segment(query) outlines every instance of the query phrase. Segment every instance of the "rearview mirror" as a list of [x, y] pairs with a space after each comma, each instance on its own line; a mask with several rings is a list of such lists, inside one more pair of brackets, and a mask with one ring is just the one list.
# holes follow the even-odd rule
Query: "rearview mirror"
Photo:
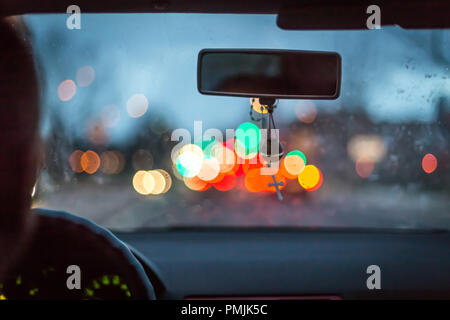
[[245, 50], [223, 49], [205, 49], [199, 52], [198, 63], [198, 91], [203, 94], [251, 97], [266, 97], [292, 99], [335, 99], [339, 96], [341, 73], [341, 59], [338, 53], [332, 52], [324, 52], [281, 50]]

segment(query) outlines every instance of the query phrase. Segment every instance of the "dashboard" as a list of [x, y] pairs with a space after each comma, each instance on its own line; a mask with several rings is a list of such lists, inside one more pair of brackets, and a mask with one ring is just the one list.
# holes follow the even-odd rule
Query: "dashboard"
[[[158, 299], [400, 299], [406, 298], [435, 299], [450, 299], [450, 233], [442, 231], [368, 231], [265, 229], [174, 229], [148, 232], [116, 233], [118, 237], [128, 245], [141, 262], [154, 286]], [[371, 276], [369, 265], [379, 267], [380, 288], [369, 289], [368, 280]]]

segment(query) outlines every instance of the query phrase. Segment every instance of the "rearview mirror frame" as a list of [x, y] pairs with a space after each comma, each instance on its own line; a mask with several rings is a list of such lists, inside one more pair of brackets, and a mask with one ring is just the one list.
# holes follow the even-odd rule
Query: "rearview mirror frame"
[[[337, 52], [327, 51], [292, 50], [264, 49], [201, 49], [198, 55], [197, 66], [197, 88], [199, 93], [207, 95], [232, 96], [241, 97], [261, 97], [280, 99], [297, 99], [320, 100], [332, 100], [336, 99], [340, 96], [342, 65], [342, 61], [341, 57]], [[333, 95], [323, 95], [319, 96], [315, 95], [284, 95], [262, 94], [254, 95], [256, 94], [236, 93], [202, 90], [201, 87], [202, 78], [201, 71], [201, 63], [203, 56], [208, 53], [258, 53], [262, 54], [275, 53], [297, 53], [322, 54], [335, 54], [337, 63], [336, 78], [337, 78], [336, 85], [336, 89]]]

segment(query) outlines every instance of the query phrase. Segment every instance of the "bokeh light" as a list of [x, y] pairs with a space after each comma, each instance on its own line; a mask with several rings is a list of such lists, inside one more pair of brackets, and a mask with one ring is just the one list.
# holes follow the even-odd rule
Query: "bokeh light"
[[[180, 174], [184, 177], [194, 177], [199, 173], [202, 168], [203, 158], [203, 153], [201, 149], [197, 146], [196, 147], [200, 149], [200, 152], [193, 147], [191, 147], [196, 145], [187, 145], [180, 150], [180, 153], [176, 159], [176, 166]], [[189, 147], [184, 150], [182, 150], [186, 147]]]
[[148, 172], [149, 171], [139, 170], [141, 171], [137, 171], [133, 177], [133, 186], [136, 192], [137, 192], [142, 195], [148, 195], [151, 193], [155, 186], [155, 181], [153, 175]]
[[87, 136], [88, 140], [92, 143], [96, 145], [105, 145], [107, 144], [109, 139], [108, 138], [107, 134], [104, 129], [101, 123], [93, 123], [88, 129]]
[[[265, 186], [264, 189], [265, 191], [276, 192], [276, 190], [275, 186], [271, 186], [269, 185], [274, 183], [274, 181], [272, 175], [263, 175], [263, 182]], [[279, 190], [283, 190], [286, 187], [287, 183], [286, 177], [284, 177], [281, 173], [277, 173], [274, 175], [277, 183], [283, 182], [283, 185], [278, 185]]]
[[84, 152], [82, 156], [81, 157], [81, 167], [85, 172], [89, 174], [93, 174], [99, 169], [101, 162], [101, 160], [97, 153], [91, 150], [87, 150], [89, 151]]
[[197, 175], [199, 178], [203, 180], [208, 182], [214, 180], [219, 175], [220, 171], [220, 166], [219, 161], [215, 158], [210, 156], [206, 156], [203, 160], [200, 171]]
[[73, 80], [63, 80], [58, 87], [58, 96], [61, 101], [68, 101], [72, 99], [76, 93], [76, 85]]
[[422, 160], [422, 169], [428, 174], [429, 174], [435, 171], [437, 167], [438, 162], [436, 157], [433, 154], [429, 153], [425, 155]]
[[281, 161], [280, 172], [283, 176], [289, 179], [294, 179], [303, 171], [305, 167], [305, 163], [303, 158], [296, 154], [290, 154], [292, 155], [288, 155]]
[[376, 135], [354, 135], [349, 141], [347, 146], [347, 150], [350, 158], [356, 163], [359, 159], [367, 159], [375, 163], [381, 161], [384, 157], [386, 153], [386, 148], [385, 144], [383, 140], [380, 136]]
[[179, 150], [179, 154], [181, 154], [185, 152], [189, 152], [194, 153], [199, 157], [203, 158], [204, 154], [202, 148], [200, 147], [196, 144], [186, 144]]
[[236, 185], [237, 177], [233, 174], [226, 174], [222, 180], [214, 184], [213, 183], [214, 188], [220, 191], [228, 191], [232, 189]]
[[81, 165], [81, 158], [84, 153], [84, 152], [80, 150], [76, 150], [74, 151], [73, 151], [69, 158], [69, 164], [72, 170], [73, 171], [77, 173], [82, 173], [83, 171], [83, 169]]
[[213, 147], [211, 151], [211, 156], [212, 156], [218, 160], [220, 167], [220, 172], [222, 173], [226, 173], [231, 172], [235, 169], [237, 169], [236, 166], [236, 156], [234, 152], [233, 151], [222, 144], [218, 143], [213, 146]]
[[356, 173], [362, 178], [367, 178], [373, 173], [374, 169], [374, 163], [372, 159], [364, 157], [362, 157], [356, 160], [355, 167]]
[[174, 176], [177, 180], [184, 181], [184, 178], [180, 173], [177, 168], [176, 163], [173, 163], [172, 166], [172, 172]]
[[123, 169], [125, 164], [125, 160], [123, 154], [117, 151], [106, 151], [101, 153], [101, 166], [100, 170], [104, 173], [109, 174], [116, 174], [120, 173]]
[[76, 81], [78, 85], [79, 86], [84, 87], [88, 86], [94, 81], [95, 77], [95, 72], [92, 66], [85, 66], [80, 68], [79, 68], [76, 74]]
[[212, 180], [207, 181], [208, 183], [213, 184], [218, 183], [222, 181], [226, 175], [222, 173], [220, 173], [216, 176], [218, 177], [216, 177]]
[[262, 168], [263, 166], [263, 160], [261, 155], [257, 153], [256, 154], [252, 154], [252, 156], [251, 158], [243, 159], [238, 159], [241, 164], [244, 174], [247, 174], [250, 170], [255, 169]]
[[186, 186], [190, 189], [196, 191], [204, 191], [210, 188], [211, 184], [202, 180], [199, 178], [195, 176], [193, 177], [186, 177], [183, 179]]
[[128, 100], [126, 104], [126, 108], [128, 113], [130, 117], [135, 118], [141, 117], [142, 116], [147, 112], [148, 106], [148, 101], [145, 95], [143, 94], [133, 94]]
[[266, 186], [264, 185], [265, 181], [264, 177], [261, 175], [260, 170], [258, 167], [257, 169], [253, 169], [249, 170], [247, 174], [245, 176], [244, 184], [248, 191], [253, 192], [259, 192], [264, 191], [264, 190]]
[[306, 123], [312, 123], [316, 119], [317, 113], [317, 109], [315, 105], [312, 101], [305, 100], [298, 103], [295, 108], [295, 112], [297, 117], [301, 122]]
[[160, 169], [155, 170], [157, 171], [163, 176], [165, 183], [165, 185], [162, 191], [160, 192], [163, 194], [169, 191], [172, 185], [172, 179], [170, 175], [167, 171]]
[[309, 191], [313, 191], [317, 189], [321, 186], [323, 179], [321, 171], [315, 166], [313, 165], [307, 165], [303, 170], [298, 176], [298, 181], [301, 186], [305, 189]]
[[[261, 192], [266, 191], [275, 192], [276, 190], [275, 186], [269, 186], [274, 183], [272, 175], [261, 174], [261, 167], [256, 169], [252, 169], [245, 175], [244, 184], [248, 191], [253, 192]], [[274, 175], [277, 182], [278, 183], [283, 181], [283, 185], [278, 186], [281, 191], [287, 184], [286, 178], [279, 173]]]
[[153, 167], [154, 162], [153, 157], [150, 151], [145, 149], [139, 149], [133, 154], [132, 159], [132, 165], [135, 170], [151, 170]]
[[152, 194], [157, 195], [163, 193], [163, 192], [166, 187], [166, 179], [165, 177], [160, 171], [156, 170], [151, 170], [147, 172], [153, 177], [154, 185], [150, 192]]
[[254, 124], [249, 122], [245, 122], [238, 126], [236, 130], [235, 151], [239, 156], [243, 158], [250, 154], [259, 153], [259, 145], [261, 137], [260, 130], [258, 126]]
[[286, 157], [292, 155], [296, 155], [300, 156], [303, 160], [306, 166], [307, 162], [307, 159], [304, 153], [298, 150], [294, 150], [287, 153]]

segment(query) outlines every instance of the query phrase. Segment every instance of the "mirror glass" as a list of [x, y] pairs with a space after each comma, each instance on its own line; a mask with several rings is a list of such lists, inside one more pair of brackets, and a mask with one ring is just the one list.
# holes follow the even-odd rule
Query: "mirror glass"
[[245, 51], [235, 50], [207, 50], [201, 50], [199, 55], [198, 78], [198, 89], [202, 94], [229, 95], [255, 97], [296, 98], [319, 99], [335, 99], [339, 96], [341, 61], [340, 57], [337, 53], [327, 52], [268, 50], [249, 50]]

